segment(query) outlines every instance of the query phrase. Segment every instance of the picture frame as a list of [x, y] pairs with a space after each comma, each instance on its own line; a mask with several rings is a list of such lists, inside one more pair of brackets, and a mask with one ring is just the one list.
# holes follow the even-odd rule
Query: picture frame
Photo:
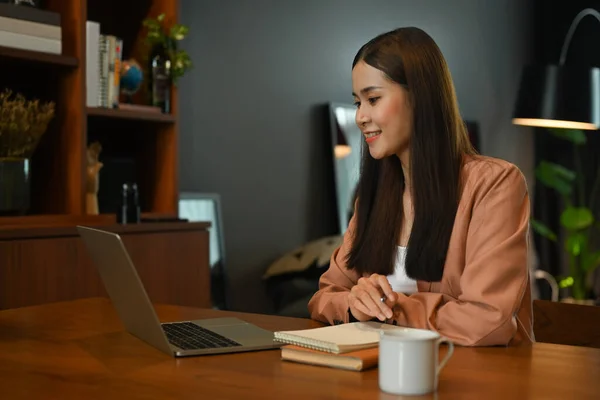
[[196, 192], [187, 191], [179, 193], [178, 212], [179, 218], [192, 222], [208, 222], [211, 224], [209, 228], [209, 263], [211, 279], [211, 296], [214, 308], [221, 309], [227, 309], [226, 294], [226, 262], [223, 223], [221, 201], [221, 196], [216, 193]]

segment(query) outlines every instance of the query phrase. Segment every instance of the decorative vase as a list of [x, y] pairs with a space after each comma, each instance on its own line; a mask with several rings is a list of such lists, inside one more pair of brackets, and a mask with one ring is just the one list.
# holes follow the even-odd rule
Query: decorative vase
[[150, 104], [155, 107], [159, 107], [162, 112], [168, 114], [171, 110], [171, 87], [172, 83], [171, 78], [171, 61], [168, 55], [167, 49], [160, 45], [156, 45], [153, 49], [150, 55], [149, 74], [149, 86]]
[[30, 206], [30, 163], [28, 158], [0, 158], [0, 215], [22, 215], [26, 213]]

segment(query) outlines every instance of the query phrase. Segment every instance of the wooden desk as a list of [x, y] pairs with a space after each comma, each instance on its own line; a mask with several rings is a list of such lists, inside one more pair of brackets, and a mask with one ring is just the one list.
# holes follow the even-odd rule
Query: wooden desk
[[[2, 398], [11, 399], [184, 399], [357, 399], [397, 399], [379, 391], [377, 369], [359, 373], [280, 361], [280, 350], [174, 359], [150, 347], [124, 331], [109, 301], [104, 299], [87, 299], [0, 312], [0, 387]], [[417, 398], [458, 399], [597, 399], [600, 393], [600, 350], [587, 348], [538, 343], [533, 346], [517, 348], [458, 348], [442, 373], [437, 395]], [[316, 322], [302, 319], [195, 309], [175, 306], [157, 306], [158, 316], [163, 321], [233, 315], [271, 330], [308, 328], [319, 326]]]
[[[92, 297], [106, 296], [104, 286], [83, 242], [74, 225], [69, 226], [11, 227], [0, 226], [0, 310]], [[211, 308], [208, 223], [174, 223], [146, 223], [122, 225], [116, 224], [90, 225], [120, 234], [150, 297], [159, 303]]]

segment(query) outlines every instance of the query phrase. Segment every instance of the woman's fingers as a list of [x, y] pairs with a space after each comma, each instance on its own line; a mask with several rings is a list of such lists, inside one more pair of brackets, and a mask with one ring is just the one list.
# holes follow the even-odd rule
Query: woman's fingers
[[377, 274], [372, 274], [369, 279], [373, 282], [374, 286], [379, 287], [387, 299], [393, 302], [395, 301], [395, 294], [389, 282], [385, 276]]
[[361, 297], [365, 296], [364, 291], [359, 285], [355, 285], [351, 290], [349, 297], [349, 301], [350, 309], [355, 318], [361, 321], [365, 321], [370, 319], [374, 317], [377, 317], [378, 313], [373, 311], [368, 307], [361, 301]]
[[[364, 291], [364, 295], [360, 297], [361, 301], [372, 310], [379, 319], [383, 320], [386, 318], [391, 318], [393, 314], [392, 310], [385, 302], [381, 300], [383, 294], [381, 289], [376, 279], [368, 278], [370, 279], [361, 278], [358, 284]], [[388, 280], [384, 277], [383, 277], [386, 281]]]
[[354, 302], [353, 305], [358, 311], [370, 317], [374, 317], [378, 316], [373, 314], [371, 310], [365, 305], [362, 302], [358, 297]]

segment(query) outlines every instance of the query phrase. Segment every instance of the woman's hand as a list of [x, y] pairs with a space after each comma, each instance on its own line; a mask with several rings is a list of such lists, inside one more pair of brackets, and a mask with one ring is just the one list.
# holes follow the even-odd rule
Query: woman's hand
[[[392, 310], [388, 304], [393, 304], [396, 300], [396, 296], [387, 279], [384, 275], [374, 274], [367, 278], [363, 277], [359, 279], [357, 284], [352, 287], [349, 296], [349, 304], [352, 315], [359, 321], [366, 321], [375, 317], [382, 321], [393, 316]], [[384, 297], [384, 301], [380, 300]]]

